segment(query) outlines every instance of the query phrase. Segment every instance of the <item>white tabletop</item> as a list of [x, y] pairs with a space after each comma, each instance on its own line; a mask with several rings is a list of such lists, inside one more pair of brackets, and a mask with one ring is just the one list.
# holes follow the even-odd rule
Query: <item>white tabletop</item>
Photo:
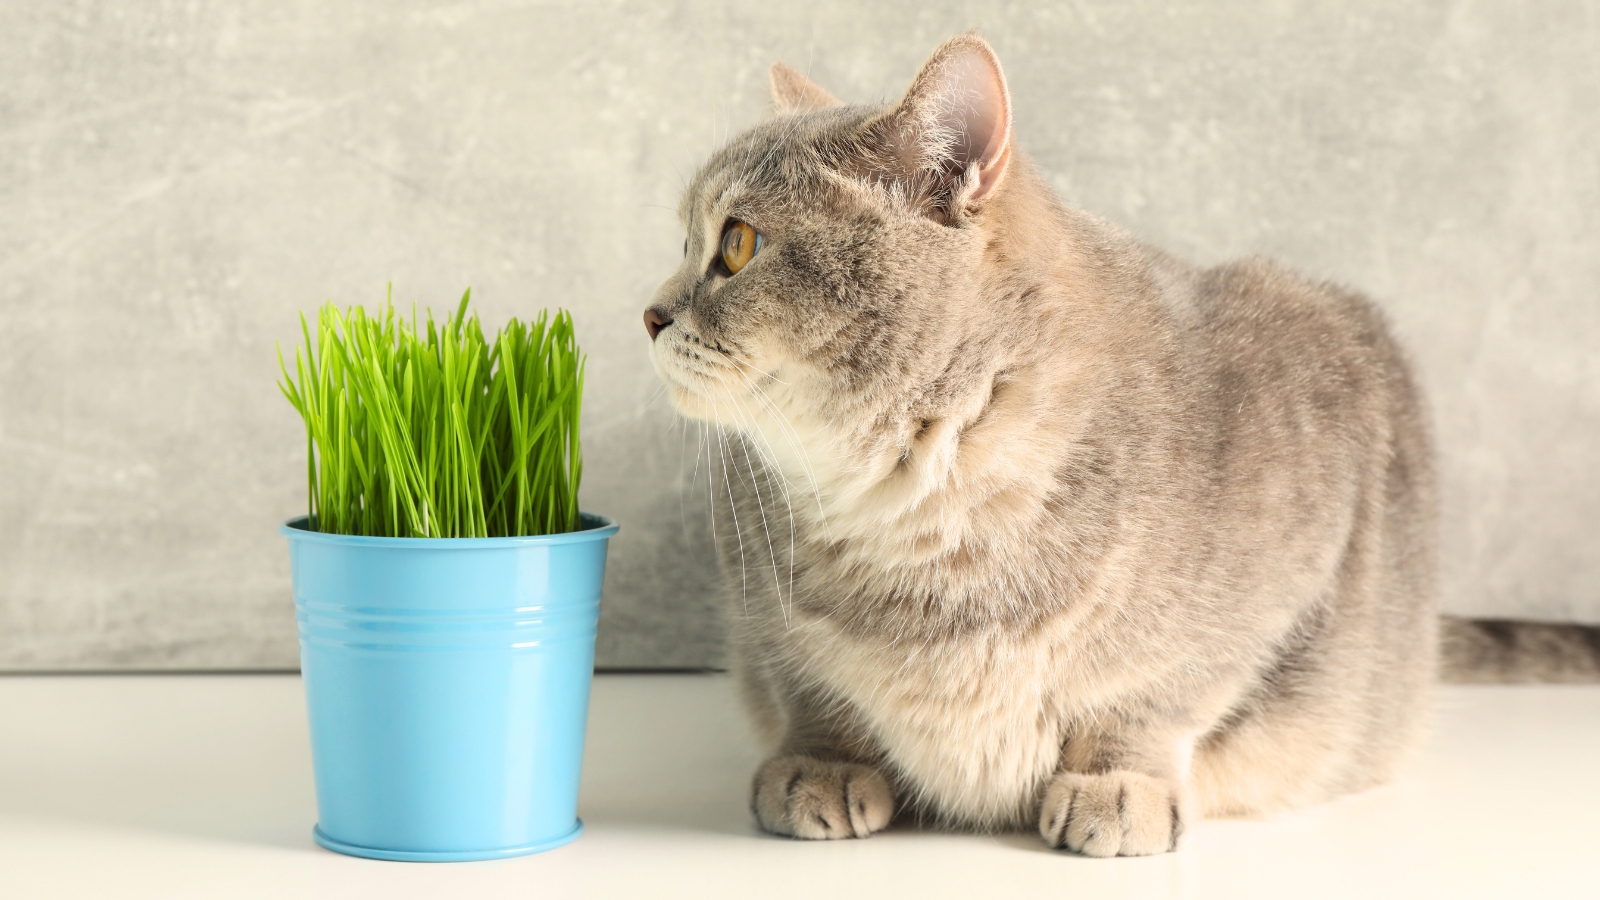
[[759, 753], [745, 728], [730, 678], [716, 675], [603, 675], [595, 687], [580, 811], [588, 830], [577, 842], [542, 855], [483, 863], [411, 864], [351, 859], [320, 849], [309, 839], [315, 813], [300, 682], [289, 675], [0, 676], [0, 897], [218, 898], [619, 897], [857, 898], [994, 897], [1370, 898], [1374, 897], [1600, 897], [1600, 687], [1452, 688], [1442, 694], [1435, 739], [1401, 783], [1313, 809], [1260, 821], [1210, 821], [1193, 826], [1177, 854], [1143, 859], [1094, 860], [1050, 851], [1032, 834], [988, 836], [893, 830], [863, 841], [805, 843], [764, 836], [750, 825], [745, 788]]

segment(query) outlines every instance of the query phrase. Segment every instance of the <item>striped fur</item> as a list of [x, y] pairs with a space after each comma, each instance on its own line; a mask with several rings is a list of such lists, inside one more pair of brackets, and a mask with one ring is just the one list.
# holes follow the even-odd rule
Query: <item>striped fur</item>
[[[745, 696], [773, 751], [752, 784], [752, 811], [764, 829], [801, 838], [865, 837], [902, 813], [964, 829], [1036, 828], [1047, 844], [1097, 856], [1166, 853], [1193, 816], [1248, 813], [1312, 803], [1387, 780], [1423, 736], [1438, 659], [1435, 493], [1428, 423], [1414, 376], [1379, 312], [1359, 294], [1253, 259], [1201, 270], [1061, 202], [1010, 139], [1010, 99], [992, 49], [969, 34], [939, 47], [896, 106], [847, 106], [787, 68], [773, 70], [778, 116], [735, 138], [698, 172], [683, 200], [686, 259], [652, 299], [652, 358], [678, 410], [707, 427], [699, 473], [717, 500], [714, 525], [730, 592], [731, 636]], [[1448, 668], [1470, 659], [1496, 667], [1538, 640], [1525, 628], [1464, 632], [1452, 624]], [[715, 265], [719, 237], [730, 218], [754, 225], [766, 243], [746, 268], [730, 278]]]

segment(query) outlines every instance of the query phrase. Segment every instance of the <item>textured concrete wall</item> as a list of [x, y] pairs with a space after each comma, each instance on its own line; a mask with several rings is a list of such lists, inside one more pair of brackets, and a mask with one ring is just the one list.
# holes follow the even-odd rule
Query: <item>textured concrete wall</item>
[[295, 313], [323, 301], [374, 302], [392, 280], [398, 299], [446, 306], [469, 284], [489, 325], [551, 304], [571, 307], [590, 355], [585, 506], [618, 517], [599, 656], [608, 665], [696, 665], [719, 659], [703, 498], [690, 484], [697, 432], [675, 427], [647, 362], [637, 311], [680, 253], [674, 206], [685, 175], [722, 136], [763, 116], [765, 66], [782, 57], [849, 100], [891, 99], [944, 36], [977, 26], [997, 45], [1011, 78], [1019, 140], [1071, 200], [1202, 262], [1258, 251], [1367, 290], [1388, 308], [1419, 362], [1435, 403], [1445, 475], [1448, 606], [1459, 611], [1600, 619], [1600, 17], [1594, 2], [1070, 3], [831, 2], [771, 3], [414, 2], [0, 3], [0, 668], [293, 666], [295, 655], [285, 550], [273, 527], [303, 505], [300, 425], [274, 388], [273, 343], [295, 339]]

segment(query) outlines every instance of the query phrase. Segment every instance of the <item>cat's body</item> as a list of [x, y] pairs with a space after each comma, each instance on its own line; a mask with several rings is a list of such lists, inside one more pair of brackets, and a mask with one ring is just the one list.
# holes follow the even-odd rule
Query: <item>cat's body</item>
[[[1172, 847], [1187, 815], [1257, 811], [1311, 802], [1386, 780], [1423, 732], [1436, 663], [1435, 505], [1427, 422], [1414, 382], [1380, 315], [1362, 297], [1255, 260], [1196, 270], [1061, 202], [1009, 142], [1009, 97], [988, 45], [968, 35], [941, 47], [897, 108], [844, 107], [787, 69], [773, 70], [781, 116], [738, 138], [701, 171], [686, 197], [687, 261], [647, 314], [656, 362], [681, 410], [727, 429], [711, 475], [720, 502], [718, 542], [732, 587], [733, 647], [748, 698], [777, 751], [756, 775], [751, 806], [765, 828], [804, 837], [862, 836], [884, 826], [897, 808], [965, 828], [1037, 826], [1049, 843], [1097, 855], [1158, 853]], [[748, 222], [766, 245], [737, 275], [715, 255], [729, 222]]]

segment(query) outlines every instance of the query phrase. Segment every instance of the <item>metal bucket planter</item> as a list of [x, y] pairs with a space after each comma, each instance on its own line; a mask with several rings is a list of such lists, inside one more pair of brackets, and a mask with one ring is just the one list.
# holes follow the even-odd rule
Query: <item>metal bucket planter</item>
[[575, 839], [582, 830], [576, 806], [607, 542], [619, 527], [607, 518], [583, 513], [579, 532], [531, 537], [452, 539], [363, 537], [310, 532], [303, 516], [279, 528], [289, 539], [303, 676], [309, 715], [319, 819], [313, 836], [320, 845], [342, 853], [388, 860], [455, 861], [517, 856], [554, 848]]

